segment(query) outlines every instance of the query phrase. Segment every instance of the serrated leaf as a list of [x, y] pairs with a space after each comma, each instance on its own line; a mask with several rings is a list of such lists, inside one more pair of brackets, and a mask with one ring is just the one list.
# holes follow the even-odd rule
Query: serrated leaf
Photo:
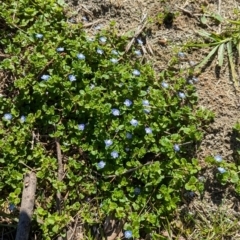
[[220, 45], [218, 49], [218, 64], [221, 68], [222, 67], [224, 56], [224, 50], [225, 44], [224, 43]]
[[232, 77], [234, 84], [235, 87], [238, 91], [239, 85], [237, 82], [237, 78], [236, 74], [235, 67], [233, 59], [233, 52], [232, 45], [232, 41], [229, 41], [227, 44], [228, 57], [231, 71]]
[[209, 60], [216, 52], [219, 47], [219, 45], [218, 45], [214, 47], [207, 56], [207, 57], [204, 58], [202, 62], [198, 65], [197, 64], [196, 68], [200, 68], [204, 66]]
[[214, 13], [212, 16], [213, 18], [220, 22], [224, 22], [222, 21], [224, 20], [220, 14]]

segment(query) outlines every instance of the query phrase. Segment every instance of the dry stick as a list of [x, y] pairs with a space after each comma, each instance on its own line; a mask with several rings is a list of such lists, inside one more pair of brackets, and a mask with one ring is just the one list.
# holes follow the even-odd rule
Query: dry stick
[[33, 212], [35, 197], [36, 188], [37, 182], [36, 175], [34, 172], [30, 172], [25, 175], [24, 182], [22, 197], [20, 212], [19, 220], [18, 224], [16, 237], [15, 240], [28, 240], [29, 238], [30, 225]]
[[[59, 139], [57, 138], [55, 138], [57, 154], [58, 166], [58, 181], [60, 181], [61, 183], [63, 176], [63, 169], [62, 158], [61, 147], [59, 141]], [[59, 214], [61, 214], [61, 198], [62, 200], [61, 193], [59, 192], [57, 192], [57, 200], [56, 198], [57, 205], [57, 209]], [[58, 240], [62, 240], [62, 237], [60, 236], [59, 235]]]

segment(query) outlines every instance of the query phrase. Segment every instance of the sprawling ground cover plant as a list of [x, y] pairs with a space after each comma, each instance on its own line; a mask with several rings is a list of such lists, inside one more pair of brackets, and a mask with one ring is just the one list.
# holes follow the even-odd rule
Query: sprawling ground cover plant
[[[139, 238], [140, 232], [151, 233], [154, 239], [154, 231], [161, 226], [161, 219], [170, 215], [176, 208], [184, 191], [201, 191], [203, 187], [197, 176], [200, 166], [194, 156], [194, 144], [201, 140], [202, 134], [201, 128], [214, 116], [203, 108], [196, 107], [197, 97], [193, 83], [169, 71], [164, 71], [158, 74], [154, 72], [149, 62], [141, 63], [141, 53], [137, 42], [131, 53], [125, 55], [126, 38], [118, 36], [113, 26], [108, 30], [98, 32], [93, 36], [87, 36], [81, 24], [74, 24], [65, 17], [63, 7], [52, 0], [24, 0], [18, 1], [10, 0], [1, 2], [0, 19], [3, 30], [0, 34], [1, 63], [0, 134], [0, 176], [1, 206], [19, 206], [21, 194], [23, 174], [31, 169], [36, 171], [38, 180], [34, 217], [36, 225], [34, 230], [41, 229], [43, 239], [50, 239], [59, 234], [64, 234], [64, 228], [72, 222], [74, 216], [78, 216], [80, 222], [89, 224], [102, 223], [106, 216], [112, 215], [124, 221], [125, 238]], [[55, 197], [57, 193], [62, 195], [61, 212], [57, 212]], [[63, 166], [62, 179], [59, 180], [59, 163], [62, 159]]]

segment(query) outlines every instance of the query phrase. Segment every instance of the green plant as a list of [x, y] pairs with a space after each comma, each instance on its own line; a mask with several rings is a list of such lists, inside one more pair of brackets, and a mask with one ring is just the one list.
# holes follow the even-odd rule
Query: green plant
[[[63, 8], [53, 0], [41, 1], [22, 0], [17, 2], [10, 0], [3, 3], [0, 12], [0, 18], [5, 30], [0, 33], [0, 45], [4, 53], [0, 66], [1, 72], [5, 77], [1, 87], [0, 108], [0, 177], [1, 205], [8, 203], [19, 205], [21, 194], [23, 174], [30, 169], [36, 171], [38, 180], [34, 218], [42, 232], [42, 239], [52, 239], [60, 234], [64, 236], [66, 226], [71, 223], [74, 216], [78, 217], [81, 223], [101, 224], [106, 217], [112, 214], [117, 218], [124, 220], [124, 229], [130, 231], [135, 239], [140, 237], [140, 230], [149, 233], [161, 226], [160, 218], [173, 213], [181, 199], [182, 190], [202, 191], [202, 184], [196, 184], [196, 177], [200, 168], [197, 160], [189, 155], [189, 149], [202, 138], [201, 128], [213, 118], [213, 114], [205, 109], [196, 106], [197, 100], [194, 86], [187, 83], [186, 78], [178, 77], [174, 72], [166, 71], [156, 74], [149, 63], [141, 63], [132, 50], [127, 56], [124, 51], [127, 42], [125, 37], [119, 37], [113, 24], [107, 29], [90, 36], [86, 34], [81, 24], [73, 24], [65, 17]], [[56, 209], [55, 196], [61, 194], [61, 206]], [[59, 170], [64, 172], [59, 179]]]
[[207, 24], [209, 18], [213, 19], [219, 23], [223, 24], [222, 30], [220, 33], [210, 32], [204, 30], [198, 31], [198, 34], [203, 37], [206, 41], [203, 43], [189, 43], [184, 46], [190, 48], [211, 48], [211, 50], [205, 58], [196, 66], [195, 65], [195, 70], [198, 71], [207, 64], [217, 55], [217, 66], [222, 67], [225, 56], [226, 55], [229, 62], [231, 74], [234, 84], [236, 90], [239, 91], [239, 84], [237, 79], [236, 64], [235, 64], [240, 55], [240, 37], [239, 30], [240, 22], [222, 18], [219, 14], [211, 14], [209, 15], [203, 15], [200, 21], [204, 24]]

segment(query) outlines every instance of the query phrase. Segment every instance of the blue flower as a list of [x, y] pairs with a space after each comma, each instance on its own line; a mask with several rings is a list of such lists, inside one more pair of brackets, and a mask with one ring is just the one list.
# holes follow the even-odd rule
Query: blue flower
[[148, 100], [142, 100], [143, 107], [144, 106], [149, 106], [150, 105]]
[[10, 121], [12, 118], [12, 114], [8, 113], [4, 114], [3, 118], [8, 121]]
[[102, 25], [98, 24], [100, 25], [98, 25], [93, 29], [97, 30], [100, 30], [102, 27]]
[[130, 121], [131, 125], [136, 127], [138, 125], [138, 121], [135, 119], [133, 119]]
[[20, 120], [23, 124], [26, 120], [26, 118], [23, 114], [20, 119]]
[[132, 238], [132, 231], [128, 230], [124, 232], [124, 236], [127, 240], [128, 239]]
[[194, 83], [198, 82], [198, 78], [194, 77], [193, 76], [192, 80]]
[[152, 133], [152, 129], [150, 127], [146, 127], [145, 130], [145, 131], [147, 134], [151, 134]]
[[174, 144], [174, 147], [173, 147], [176, 152], [180, 151], [180, 146], [178, 144]]
[[137, 41], [139, 45], [143, 45], [143, 41], [141, 39], [137, 39]]
[[143, 111], [148, 114], [152, 111], [149, 109], [144, 109]]
[[133, 70], [132, 74], [136, 76], [140, 76], [140, 71], [139, 71], [135, 69], [136, 70]]
[[164, 82], [161, 83], [163, 84], [161, 84], [163, 88], [168, 88], [169, 87], [168, 83]]
[[9, 206], [9, 210], [12, 212], [16, 207], [14, 204], [10, 203]]
[[134, 52], [137, 56], [141, 56], [142, 54], [140, 50], [135, 50]]
[[76, 77], [73, 75], [69, 75], [68, 77], [71, 82], [76, 81]]
[[83, 131], [85, 128], [85, 124], [79, 124], [78, 127], [79, 130]]
[[106, 43], [107, 39], [106, 37], [100, 37], [99, 39], [101, 43]]
[[64, 50], [64, 48], [63, 47], [59, 47], [55, 50], [58, 52], [63, 52]]
[[88, 20], [84, 15], [82, 18], [83, 21], [88, 21]]
[[113, 49], [111, 53], [115, 55], [119, 55], [118, 51], [114, 50]]
[[93, 85], [92, 83], [90, 86], [90, 89], [94, 89], [95, 87], [94, 83]]
[[193, 83], [193, 81], [192, 80], [188, 80], [188, 83], [192, 85]]
[[128, 152], [130, 149], [131, 148], [126, 148], [124, 149]]
[[40, 34], [38, 33], [34, 36], [39, 39], [43, 38], [43, 34]]
[[97, 165], [99, 169], [101, 169], [105, 167], [106, 163], [104, 161], [100, 161]]
[[132, 138], [132, 134], [130, 133], [126, 133], [126, 137], [127, 139], [131, 139]]
[[77, 54], [77, 58], [80, 60], [85, 60], [85, 55], [82, 54], [82, 53], [78, 53], [80, 54]]
[[217, 155], [213, 158], [218, 162], [222, 162], [222, 157], [219, 155]]
[[117, 151], [113, 151], [112, 153], [111, 151], [111, 156], [115, 159], [116, 157], [117, 159], [119, 155]]
[[98, 48], [97, 51], [98, 54], [102, 55], [104, 52], [103, 50]]
[[111, 62], [115, 64], [118, 63], [118, 60], [114, 58], [113, 58], [109, 60], [111, 61]]
[[187, 96], [183, 93], [181, 92], [180, 92], [179, 91], [178, 96], [183, 99]]
[[128, 107], [132, 105], [132, 101], [128, 99], [127, 98], [124, 102], [124, 105]]
[[137, 195], [139, 195], [141, 192], [140, 188], [136, 187], [134, 190], [134, 194]]
[[50, 75], [45, 75], [45, 74], [41, 76], [41, 79], [46, 81], [47, 80], [50, 78]]
[[115, 116], [119, 116], [120, 115], [120, 111], [117, 109], [113, 109], [111, 110], [113, 115]]
[[109, 139], [108, 140], [104, 140], [106, 147], [108, 147], [112, 145], [113, 141]]
[[226, 170], [224, 168], [220, 167], [216, 168], [218, 169], [218, 171], [222, 174], [226, 172]]
[[181, 52], [178, 52], [178, 57], [183, 58], [185, 57], [185, 53]]

